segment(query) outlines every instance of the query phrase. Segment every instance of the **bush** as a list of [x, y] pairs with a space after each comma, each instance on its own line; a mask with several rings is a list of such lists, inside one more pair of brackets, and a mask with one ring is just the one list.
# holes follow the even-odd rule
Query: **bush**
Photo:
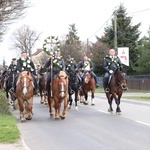
[[7, 99], [6, 96], [5, 91], [4, 93], [1, 89], [0, 91], [0, 114], [10, 114], [9, 108], [9, 104]]

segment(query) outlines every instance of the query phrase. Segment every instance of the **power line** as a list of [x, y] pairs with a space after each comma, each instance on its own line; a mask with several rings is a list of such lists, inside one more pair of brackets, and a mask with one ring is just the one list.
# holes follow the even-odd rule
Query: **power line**
[[94, 33], [87, 39], [89, 39], [95, 35], [102, 27], [106, 24], [113, 15], [113, 13], [106, 22]]
[[148, 9], [146, 9], [134, 12], [130, 12], [129, 14], [138, 13], [146, 11], [149, 11], [150, 9], [149, 7]]
[[[89, 39], [95, 35], [101, 28], [102, 30], [102, 26], [103, 28], [109, 20], [110, 18], [111, 20], [111, 17], [115, 14], [112, 14], [106, 22], [95, 32], [87, 39]], [[127, 14], [131, 14], [140, 13], [145, 11], [149, 11], [150, 9], [150, 8], [148, 8], [146, 9], [134, 12], [130, 12]]]

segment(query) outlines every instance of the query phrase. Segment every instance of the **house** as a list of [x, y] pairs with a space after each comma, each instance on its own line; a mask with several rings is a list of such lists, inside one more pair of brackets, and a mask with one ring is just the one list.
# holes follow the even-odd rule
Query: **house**
[[39, 64], [41, 65], [47, 60], [48, 56], [43, 50], [42, 48], [38, 48], [36, 52], [32, 54], [31, 58], [32, 56], [32, 59], [33, 63], [34, 61], [35, 66]]

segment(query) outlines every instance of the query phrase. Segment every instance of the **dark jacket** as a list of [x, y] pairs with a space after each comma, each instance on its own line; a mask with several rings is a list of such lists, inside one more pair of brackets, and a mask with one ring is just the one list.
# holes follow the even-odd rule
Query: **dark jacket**
[[65, 63], [65, 70], [69, 73], [71, 71], [75, 71], [76, 67], [77, 69], [77, 64], [73, 58], [71, 58], [68, 62], [68, 59]]
[[26, 60], [24, 60], [21, 58], [20, 57], [17, 61], [17, 71], [21, 72], [24, 71], [28, 71], [32, 73], [34, 75], [36, 75], [36, 70], [33, 62], [28, 56]]
[[45, 64], [44, 66], [45, 70], [47, 70], [49, 73], [51, 70], [51, 64], [52, 66], [52, 70], [54, 74], [54, 75], [58, 73], [60, 72], [58, 71], [65, 71], [65, 64], [63, 59], [61, 55], [60, 57], [55, 58], [57, 57], [53, 57], [52, 62], [51, 59], [48, 59]]
[[114, 56], [114, 58], [109, 57], [111, 56], [106, 55], [103, 62], [103, 67], [106, 72], [109, 72], [109, 70], [113, 70], [114, 72], [117, 68], [121, 68], [122, 70], [123, 66], [119, 57], [118, 56]]
[[[88, 59], [86, 64], [85, 61], [83, 61], [78, 65], [78, 69], [81, 69], [83, 71], [93, 71], [94, 70], [94, 66], [93, 62], [89, 59]], [[86, 67], [89, 63], [90, 67], [90, 70], [86, 70]]]
[[10, 64], [8, 68], [8, 70], [12, 73], [16, 73], [17, 71], [17, 65], [15, 64]]

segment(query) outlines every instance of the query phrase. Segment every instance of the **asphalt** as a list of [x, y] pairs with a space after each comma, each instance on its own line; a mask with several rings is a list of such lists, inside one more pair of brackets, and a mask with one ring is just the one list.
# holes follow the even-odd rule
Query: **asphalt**
[[[16, 142], [14, 143], [0, 143], [0, 150], [31, 150], [25, 143], [22, 137]], [[124, 92], [123, 95], [126, 96], [132, 96], [130, 95], [135, 96], [150, 96], [150, 92], [144, 93], [128, 93]], [[98, 94], [97, 92], [96, 94]]]

